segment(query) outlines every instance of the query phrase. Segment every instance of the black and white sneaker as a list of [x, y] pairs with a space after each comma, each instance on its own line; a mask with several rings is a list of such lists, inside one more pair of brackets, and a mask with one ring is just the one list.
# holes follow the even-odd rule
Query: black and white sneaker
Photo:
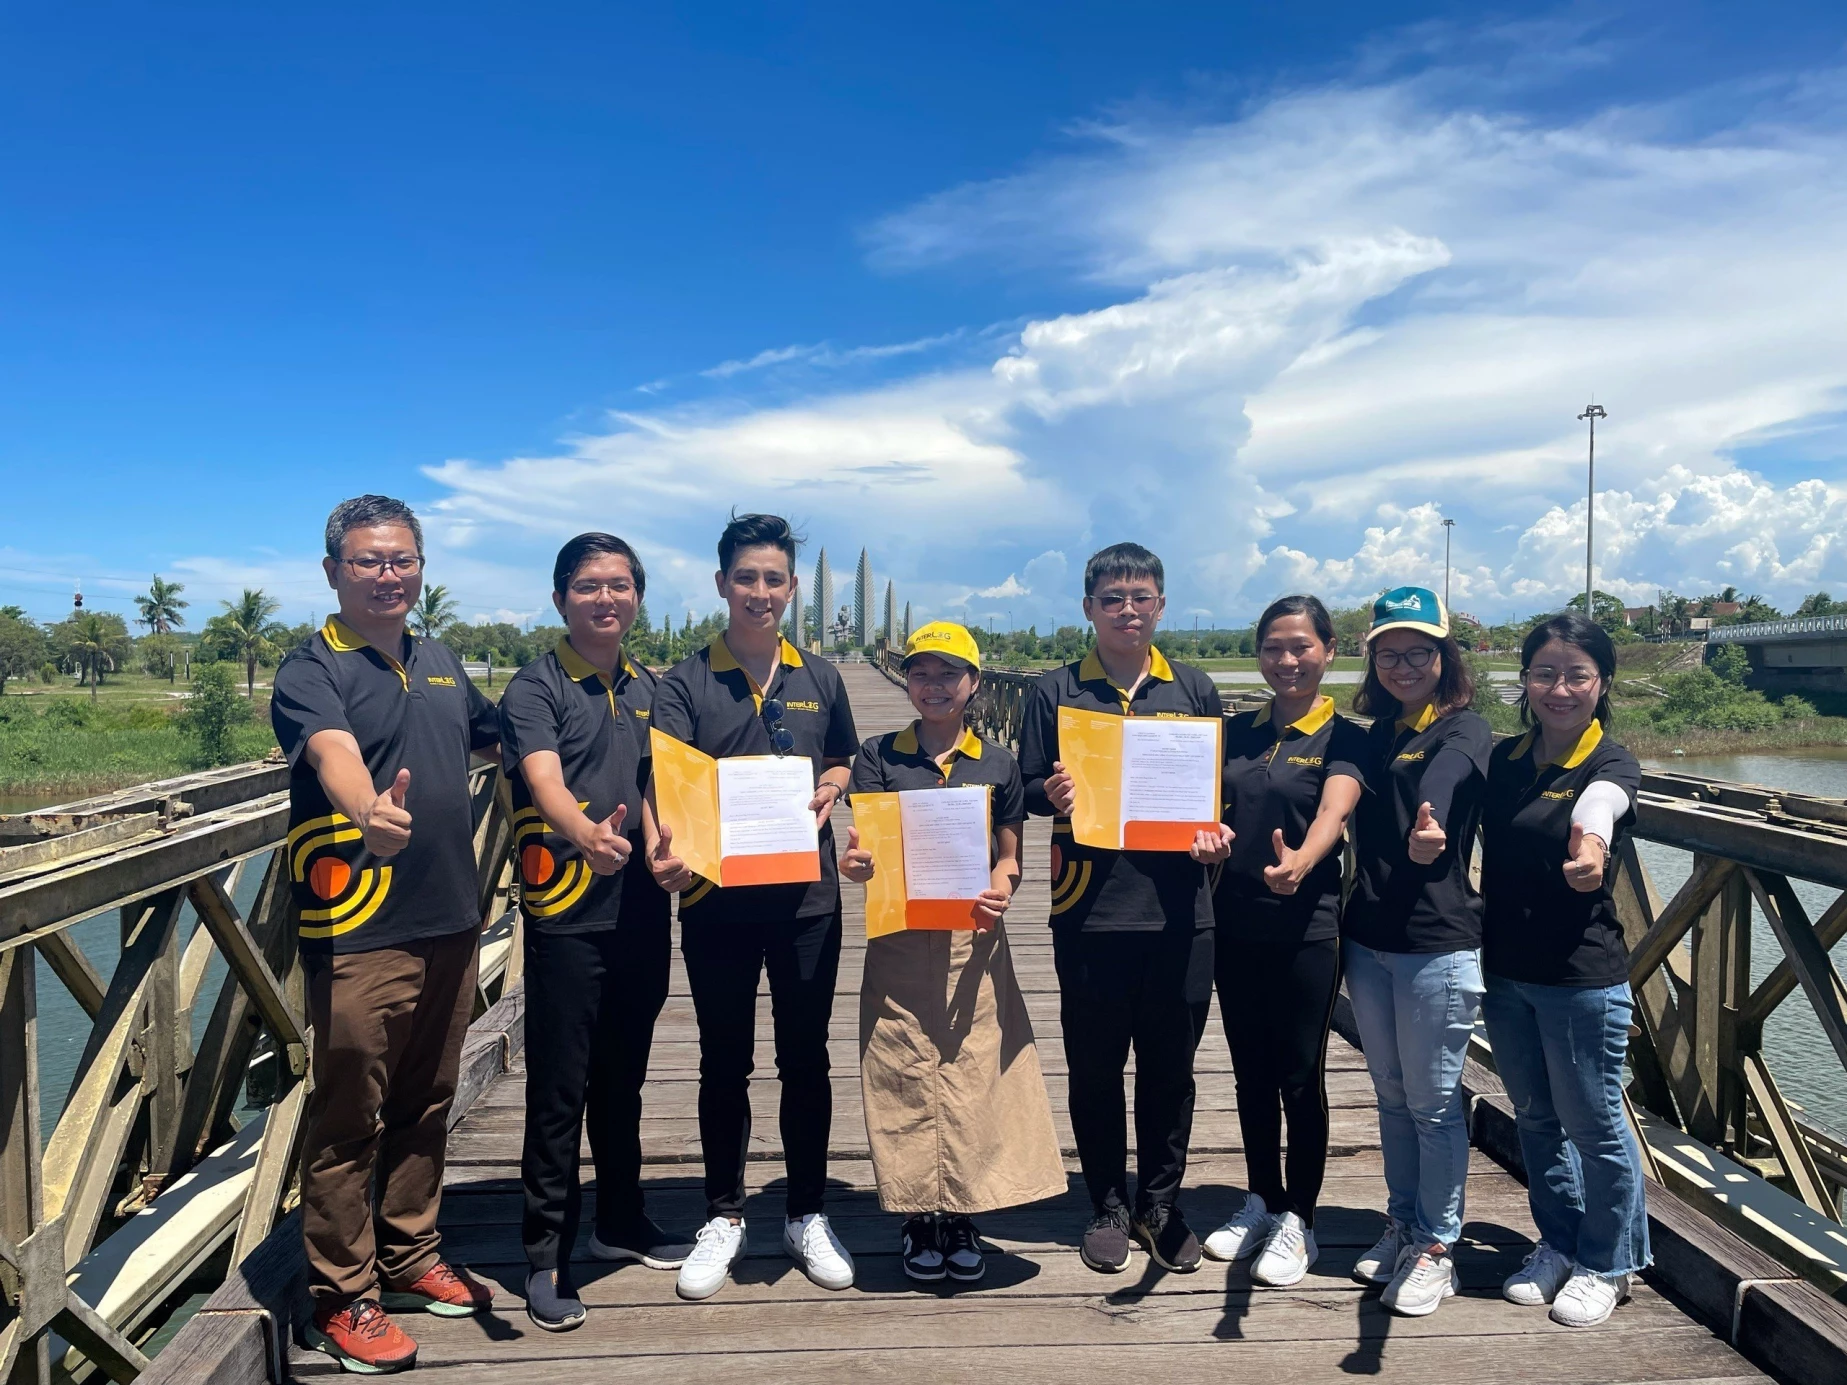
[[958, 1215], [945, 1218], [940, 1224], [940, 1242], [949, 1277], [960, 1282], [977, 1282], [985, 1275], [985, 1261], [977, 1229], [969, 1217]]
[[948, 1270], [939, 1239], [938, 1221], [932, 1213], [909, 1217], [902, 1227], [900, 1240], [902, 1265], [907, 1278], [923, 1282], [937, 1282], [944, 1279]]
[[636, 1261], [651, 1269], [671, 1270], [680, 1268], [693, 1251], [693, 1242], [683, 1237], [666, 1233], [643, 1213], [634, 1222], [614, 1230], [606, 1237], [599, 1231], [593, 1231], [588, 1247], [592, 1256], [603, 1261]]

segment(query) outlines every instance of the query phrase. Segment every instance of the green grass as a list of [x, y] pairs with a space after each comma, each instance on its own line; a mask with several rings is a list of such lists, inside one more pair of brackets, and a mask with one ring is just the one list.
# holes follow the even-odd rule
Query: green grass
[[[94, 705], [86, 692], [77, 695], [64, 690], [0, 697], [0, 794], [19, 796], [53, 794], [78, 797], [204, 768], [195, 742], [182, 730], [177, 717], [184, 703], [165, 696], [166, 680], [157, 680], [123, 678], [119, 684], [104, 684]], [[233, 762], [263, 758], [276, 745], [267, 719], [267, 702], [260, 692], [252, 720], [235, 729]]]

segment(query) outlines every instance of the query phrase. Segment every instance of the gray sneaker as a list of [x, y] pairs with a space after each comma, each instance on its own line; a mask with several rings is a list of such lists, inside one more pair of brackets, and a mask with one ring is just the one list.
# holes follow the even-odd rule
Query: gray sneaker
[[1389, 1310], [1404, 1316], [1422, 1317], [1434, 1313], [1441, 1302], [1459, 1291], [1459, 1273], [1448, 1248], [1434, 1243], [1428, 1246], [1407, 1245], [1401, 1253], [1395, 1275], [1382, 1294], [1381, 1302]]
[[1409, 1230], [1400, 1221], [1390, 1220], [1384, 1233], [1371, 1249], [1364, 1253], [1355, 1265], [1352, 1277], [1362, 1284], [1386, 1285], [1393, 1279], [1401, 1252], [1410, 1242]]

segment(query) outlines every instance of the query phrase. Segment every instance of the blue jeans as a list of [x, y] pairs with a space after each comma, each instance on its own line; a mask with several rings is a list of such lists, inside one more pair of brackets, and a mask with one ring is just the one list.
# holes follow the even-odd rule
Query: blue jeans
[[1622, 1105], [1623, 1073], [1633, 1002], [1627, 983], [1607, 988], [1582, 988], [1525, 983], [1489, 975], [1483, 1009], [1498, 1071], [1515, 1109], [1534, 1222], [1547, 1243], [1585, 1269], [1607, 1276], [1637, 1271], [1651, 1263], [1641, 1161]]
[[1484, 991], [1477, 951], [1420, 954], [1382, 952], [1349, 940], [1342, 943], [1346, 983], [1377, 1098], [1389, 1215], [1408, 1228], [1419, 1243], [1452, 1246], [1460, 1236], [1469, 1159], [1469, 1133], [1460, 1087], [1463, 1063]]

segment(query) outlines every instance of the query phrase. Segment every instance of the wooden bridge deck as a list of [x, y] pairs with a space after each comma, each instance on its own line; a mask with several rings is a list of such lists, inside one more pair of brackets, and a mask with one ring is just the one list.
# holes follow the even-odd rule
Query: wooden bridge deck
[[[1500, 1300], [1497, 1287], [1530, 1247], [1534, 1235], [1521, 1185], [1480, 1153], [1475, 1154], [1459, 1254], [1464, 1292], [1427, 1320], [1394, 1319], [1347, 1272], [1383, 1227], [1384, 1189], [1370, 1085], [1360, 1054], [1335, 1037], [1328, 1059], [1333, 1151], [1317, 1229], [1322, 1258], [1294, 1290], [1253, 1290], [1245, 1267], [1206, 1263], [1195, 1275], [1166, 1274], [1138, 1252], [1126, 1274], [1099, 1276], [1080, 1264], [1076, 1243], [1087, 1214], [1065, 1112], [1065, 1073], [1047, 919], [1046, 823], [1036, 819], [1029, 831], [1028, 875], [1009, 928], [1073, 1182], [1058, 1199], [977, 1219], [996, 1253], [980, 1286], [935, 1290], [905, 1280], [895, 1251], [899, 1219], [877, 1208], [859, 1098], [855, 1015], [864, 944], [857, 888], [846, 887], [847, 925], [836, 1007], [830, 1214], [858, 1264], [857, 1287], [839, 1294], [814, 1288], [780, 1251], [781, 1168], [767, 1002], [760, 1007], [748, 1219], [752, 1249], [732, 1284], [701, 1305], [677, 1300], [673, 1274], [589, 1261], [580, 1237], [577, 1268], [590, 1319], [581, 1330], [556, 1336], [537, 1330], [523, 1314], [518, 1171], [524, 1078], [520, 1067], [495, 1082], [453, 1132], [443, 1217], [447, 1253], [496, 1285], [496, 1313], [482, 1320], [416, 1319], [407, 1324], [421, 1344], [420, 1372], [461, 1383], [526, 1379], [569, 1385], [647, 1372], [650, 1380], [838, 1381], [868, 1379], [1137, 1380], [1221, 1376], [1277, 1382], [1331, 1380], [1347, 1374], [1417, 1382], [1743, 1382], [1769, 1379], [1647, 1283], [1604, 1329], [1573, 1332]], [[671, 993], [657, 1030], [643, 1128], [649, 1210], [659, 1222], [691, 1231], [704, 1213], [696, 1120], [697, 1046], [691, 999], [676, 955]], [[1216, 1017], [1198, 1055], [1198, 1112], [1183, 1207], [1202, 1234], [1238, 1206], [1244, 1172], [1229, 1058]], [[862, 734], [902, 724], [909, 706], [871, 667], [845, 668]], [[334, 1371], [326, 1358], [296, 1349], [291, 1365], [302, 1378]]]

